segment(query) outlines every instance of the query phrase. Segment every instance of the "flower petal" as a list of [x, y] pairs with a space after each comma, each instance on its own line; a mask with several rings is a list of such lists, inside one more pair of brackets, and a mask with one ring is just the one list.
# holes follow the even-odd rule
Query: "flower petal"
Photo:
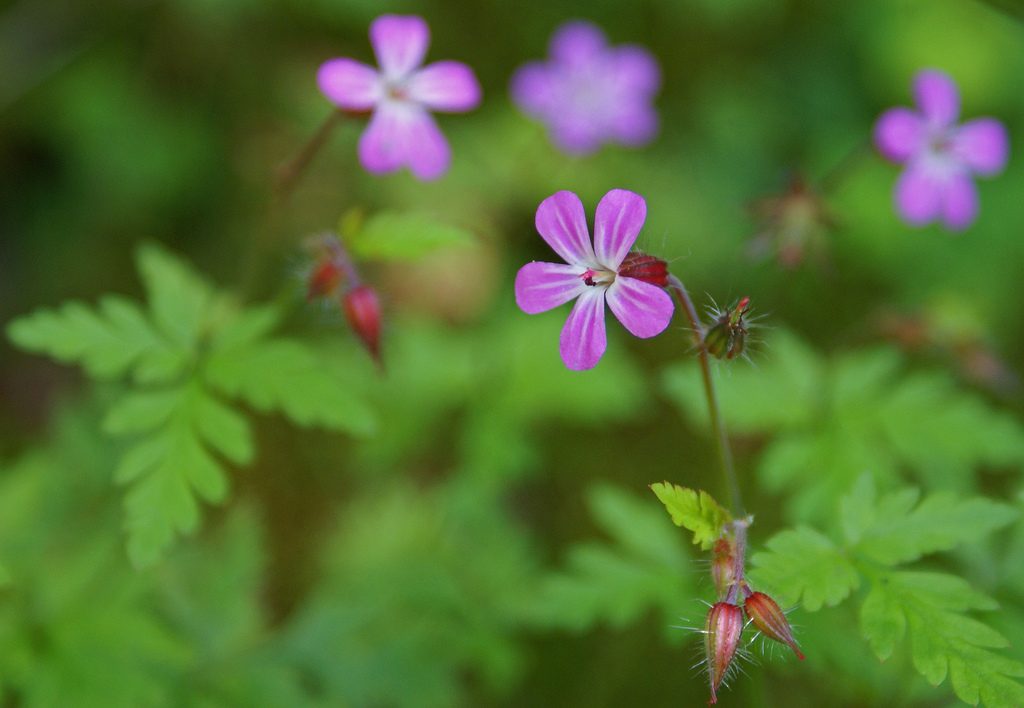
[[988, 176], [1001, 172], [1006, 164], [1009, 152], [1008, 136], [1004, 125], [998, 120], [991, 118], [981, 118], [964, 123], [954, 135], [952, 142], [953, 153], [965, 164], [976, 173]]
[[649, 97], [657, 92], [661, 84], [661, 71], [656, 59], [647, 49], [636, 45], [623, 45], [607, 51], [610, 70], [609, 80], [613, 83], [617, 90], [628, 95]]
[[392, 104], [381, 104], [374, 113], [360, 139], [358, 149], [361, 164], [370, 172], [379, 174], [395, 171], [406, 162], [404, 126], [401, 109]]
[[635, 336], [645, 338], [656, 336], [665, 330], [672, 318], [674, 307], [671, 297], [662, 289], [654, 285], [632, 278], [619, 276], [608, 289], [606, 297], [609, 308], [626, 329]]
[[877, 148], [884, 157], [895, 162], [904, 162], [925, 147], [927, 136], [925, 123], [919, 114], [906, 108], [894, 108], [883, 113], [876, 123], [874, 131], [874, 140]]
[[978, 197], [975, 185], [968, 175], [963, 173], [954, 173], [948, 177], [943, 186], [942, 201], [942, 220], [949, 229], [957, 231], [965, 229], [972, 224], [978, 213]]
[[342, 108], [354, 110], [370, 110], [376, 103], [382, 94], [379, 74], [374, 68], [351, 59], [340, 58], [327, 61], [320, 66], [317, 76], [318, 85], [322, 93], [332, 102]]
[[600, 123], [591, 116], [580, 113], [571, 106], [562, 106], [562, 113], [557, 113], [548, 117], [550, 138], [560, 150], [569, 155], [576, 156], [581, 156], [589, 154], [597, 150], [601, 145], [603, 136]]
[[959, 93], [955, 82], [946, 73], [936, 70], [925, 70], [918, 73], [914, 80], [914, 92], [918, 105], [927, 121], [934, 126], [948, 126], [953, 124], [957, 119], [959, 112]]
[[413, 174], [421, 180], [427, 181], [439, 178], [446, 172], [450, 164], [451, 156], [448, 142], [430, 114], [423, 110], [410, 111], [404, 130], [407, 142], [406, 153], [408, 164]]
[[563, 361], [570, 370], [585, 370], [593, 368], [601, 358], [607, 346], [604, 313], [605, 289], [600, 287], [588, 287], [579, 297], [562, 330], [560, 337], [560, 351]]
[[613, 189], [603, 197], [597, 207], [595, 219], [594, 246], [599, 265], [616, 271], [634, 243], [646, 219], [646, 203], [642, 196], [627, 190]]
[[515, 281], [515, 294], [517, 306], [528, 314], [535, 314], [553, 309], [578, 296], [587, 288], [582, 279], [582, 274], [578, 266], [540, 262], [532, 262], [523, 266], [517, 274]]
[[542, 62], [531, 62], [519, 68], [512, 77], [510, 88], [513, 100], [524, 113], [537, 117], [544, 117], [559, 103], [555, 84], [550, 69]]
[[560, 191], [542, 201], [537, 210], [535, 220], [537, 230], [551, 248], [569, 264], [589, 266], [594, 265], [594, 254], [590, 239], [586, 218], [582, 203], [577, 195], [569, 191]]
[[921, 226], [937, 218], [941, 212], [943, 187], [943, 178], [925, 166], [911, 163], [903, 172], [897, 182], [895, 190], [895, 199], [897, 211], [908, 224], [915, 226]]
[[552, 37], [550, 45], [550, 55], [557, 62], [568, 66], [586, 68], [593, 65], [595, 61], [599, 59], [606, 46], [606, 38], [600, 28], [590, 22], [580, 21], [570, 21], [560, 26]]
[[386, 102], [378, 106], [360, 140], [359, 147], [360, 161], [367, 170], [374, 173], [388, 173], [407, 165], [416, 177], [422, 180], [430, 180], [441, 176], [447, 169], [450, 162], [450, 150], [446, 140], [429, 113], [417, 106], [408, 103]]
[[373, 21], [370, 28], [370, 40], [383, 73], [390, 79], [399, 79], [407, 77], [411, 72], [422, 64], [430, 39], [429, 27], [423, 19], [417, 16], [382, 15]]
[[647, 144], [657, 135], [659, 127], [659, 117], [656, 111], [648, 105], [643, 105], [638, 102], [632, 105], [623, 106], [609, 117], [609, 127], [617, 141], [625, 145], [637, 147]]
[[412, 99], [436, 111], [461, 112], [471, 110], [479, 105], [481, 98], [481, 89], [473, 70], [463, 63], [454, 61], [441, 61], [429, 65], [414, 74], [408, 85], [409, 94]]

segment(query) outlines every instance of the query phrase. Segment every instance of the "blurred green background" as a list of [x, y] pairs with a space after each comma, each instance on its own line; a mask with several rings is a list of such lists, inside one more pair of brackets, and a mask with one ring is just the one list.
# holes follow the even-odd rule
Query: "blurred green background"
[[[752, 545], [799, 521], [833, 529], [838, 500], [869, 461], [887, 469], [886, 485], [975, 491], [1013, 502], [1021, 489], [1024, 319], [1018, 316], [1024, 260], [1024, 164], [1013, 153], [1005, 174], [980, 184], [981, 216], [964, 235], [903, 226], [890, 205], [897, 170], [869, 150], [872, 122], [887, 106], [910, 104], [910, 80], [921, 67], [943, 68], [960, 83], [964, 116], [995, 115], [1007, 123], [1013, 152], [1024, 143], [1024, 25], [1019, 4], [950, 0], [771, 1], [767, 0], [429, 1], [21, 0], [0, 5], [0, 322], [72, 299], [93, 303], [104, 293], [143, 297], [133, 258], [139, 243], [159, 242], [239, 302], [277, 302], [288, 337], [307, 342], [376, 422], [354, 435], [243, 407], [254, 431], [252, 464], [225, 463], [231, 490], [223, 504], [201, 504], [202, 522], [155, 563], [136, 570], [125, 551], [122, 490], [111, 478], [124, 442], [103, 432], [103, 413], [127, 383], [93, 383], [78, 370], [0, 344], [0, 568], [0, 706], [198, 706], [703, 705], [707, 698], [696, 634], [712, 592], [703, 559], [645, 486], [664, 479], [722, 494], [703, 414], [688, 392], [699, 376], [681, 317], [657, 340], [635, 341], [610, 322], [609, 352], [594, 372], [570, 373], [558, 359], [557, 335], [567, 309], [528, 318], [513, 305], [512, 279], [524, 261], [550, 258], [532, 223], [537, 203], [560, 188], [579, 192], [589, 213], [609, 188], [628, 188], [646, 197], [649, 217], [638, 246], [665, 258], [702, 304], [750, 295], [763, 326], [750, 359], [719, 368], [748, 509], [756, 515]], [[331, 110], [314, 84], [317, 65], [336, 55], [372, 61], [367, 25], [382, 11], [423, 15], [432, 28], [431, 60], [455, 58], [474, 66], [484, 88], [484, 105], [471, 114], [439, 118], [453, 151], [453, 169], [437, 183], [367, 175], [355, 159], [360, 122], [342, 122], [286, 203], [272, 195], [273, 172], [312, 135]], [[544, 56], [552, 30], [572, 17], [593, 20], [617, 43], [643, 43], [662, 63], [661, 135], [644, 150], [608, 148], [588, 158], [566, 158], [510, 102], [507, 85], [515, 66]], [[919, 421], [952, 401], [964, 415], [888, 432], [907, 447], [964, 438], [936, 452], [855, 455], [840, 443], [804, 478], [772, 470], [763, 454], [790, 423], [785, 415], [816, 367], [837, 369], [867, 350], [890, 360], [879, 397], [906, 376], [924, 375], [929, 393], [904, 419]], [[880, 664], [860, 636], [853, 607], [791, 614], [809, 659], [762, 655], [720, 700], [726, 706], [952, 705], [949, 687], [931, 688], [912, 668], [907, 650]], [[379, 376], [334, 309], [304, 302], [305, 238], [328, 229], [352, 209], [413, 212], [472, 234], [472, 242], [410, 259], [381, 259], [361, 265], [385, 303], [385, 374]], [[965, 577], [1003, 602], [989, 621], [1011, 640], [1010, 656], [1024, 660], [1024, 543], [1019, 527], [931, 563]], [[797, 268], [781, 267], [756, 202], [783, 194], [795, 174], [816, 183], [838, 165], [821, 200], [832, 227], [806, 227], [806, 257]], [[802, 343], [772, 346], [787, 331]]]

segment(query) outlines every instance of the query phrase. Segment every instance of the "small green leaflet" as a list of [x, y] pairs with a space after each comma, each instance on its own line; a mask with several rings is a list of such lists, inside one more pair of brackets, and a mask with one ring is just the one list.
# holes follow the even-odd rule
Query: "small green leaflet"
[[[358, 227], [346, 230], [345, 239], [354, 256], [361, 258], [383, 260], [415, 260], [443, 248], [464, 247], [475, 243], [475, 237], [466, 230], [440, 222], [436, 219], [424, 214], [389, 212], [380, 212], [370, 217]], [[346, 219], [347, 223], [355, 219]]]
[[703, 550], [709, 550], [722, 534], [723, 526], [732, 520], [729, 512], [720, 505], [704, 490], [699, 491], [666, 482], [650, 484], [651, 489], [666, 508], [675, 524], [688, 529], [694, 533], [693, 544], [700, 544]]
[[866, 580], [870, 588], [860, 610], [861, 629], [877, 656], [885, 661], [908, 635], [914, 667], [934, 686], [949, 676], [955, 694], [967, 703], [1009, 707], [1024, 705], [1024, 686], [1014, 679], [1024, 676], [1024, 665], [990, 650], [1008, 646], [1001, 633], [965, 614], [973, 610], [993, 610], [996, 603], [961, 579], [948, 574], [897, 569], [892, 567], [978, 539], [1016, 520], [1019, 514], [1013, 507], [981, 498], [958, 498], [942, 492], [921, 499], [916, 489], [901, 490], [878, 497], [871, 477], [865, 474], [841, 503], [842, 545], [805, 526], [779, 533], [766, 542], [767, 551], [753, 555], [752, 581], [777, 593], [787, 604], [801, 601], [809, 612], [842, 602]]
[[117, 296], [104, 296], [95, 310], [77, 302], [21, 317], [7, 326], [11, 341], [31, 351], [48, 354], [65, 363], [79, 363], [95, 378], [119, 378], [131, 373], [135, 385], [109, 408], [103, 427], [111, 435], [133, 437], [116, 470], [115, 480], [129, 486], [125, 498], [128, 551], [133, 562], [141, 566], [156, 562], [177, 535], [193, 532], [200, 519], [196, 497], [213, 504], [224, 502], [229, 484], [223, 461], [246, 466], [254, 456], [251, 428], [245, 416], [223, 398], [240, 399], [262, 412], [281, 412], [298, 425], [315, 425], [356, 434], [370, 433], [376, 424], [371, 410], [320, 356], [317, 351], [298, 340], [271, 337], [281, 315], [274, 307], [239, 308], [182, 261], [155, 245], [142, 245], [136, 260], [148, 300], [146, 309]]

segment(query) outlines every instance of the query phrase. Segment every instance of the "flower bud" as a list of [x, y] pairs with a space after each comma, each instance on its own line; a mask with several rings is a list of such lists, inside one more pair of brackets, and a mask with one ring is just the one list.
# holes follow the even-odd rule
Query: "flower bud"
[[329, 296], [337, 290], [343, 280], [344, 274], [343, 270], [333, 260], [326, 260], [316, 265], [308, 278], [307, 299], [312, 300], [316, 298]]
[[753, 592], [746, 598], [744, 609], [754, 624], [766, 637], [788, 645], [801, 661], [805, 658], [795, 640], [790, 626], [783, 612], [775, 601], [769, 596], [760, 592]]
[[363, 342], [374, 359], [380, 364], [379, 341], [381, 322], [379, 301], [375, 291], [367, 285], [359, 285], [346, 292], [342, 300], [342, 304], [345, 315], [351, 327]]
[[735, 571], [736, 565], [734, 544], [728, 539], [724, 537], [717, 540], [712, 550], [711, 572], [712, 578], [719, 598], [724, 598], [729, 589], [735, 583]]
[[712, 606], [708, 614], [705, 627], [705, 648], [711, 691], [710, 704], [717, 703], [717, 690], [725, 677], [736, 652], [744, 625], [742, 610], [739, 606], [725, 602], [718, 602]]
[[665, 261], [649, 255], [637, 252], [630, 252], [624, 259], [618, 270], [618, 274], [625, 277], [629, 277], [649, 283], [662, 288], [666, 287], [668, 282], [668, 269]]
[[704, 347], [708, 353], [717, 358], [730, 360], [743, 353], [746, 343], [748, 333], [744, 316], [750, 311], [750, 297], [743, 297], [733, 306], [717, 315], [714, 323], [707, 331], [704, 336]]

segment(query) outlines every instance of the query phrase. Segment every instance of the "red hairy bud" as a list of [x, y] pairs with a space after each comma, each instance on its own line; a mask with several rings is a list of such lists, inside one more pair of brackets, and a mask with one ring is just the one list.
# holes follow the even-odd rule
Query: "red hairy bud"
[[637, 252], [630, 252], [619, 267], [618, 274], [622, 276], [637, 279], [663, 288], [667, 286], [668, 278], [668, 270], [666, 262], [653, 256]]
[[717, 703], [717, 691], [727, 673], [736, 652], [744, 626], [743, 613], [740, 607], [726, 602], [718, 602], [712, 606], [708, 614], [705, 627], [705, 648], [711, 692], [710, 704]]
[[804, 655], [800, 650], [795, 640], [790, 626], [783, 612], [775, 601], [769, 596], [760, 592], [754, 592], [747, 597], [743, 608], [754, 624], [766, 637], [788, 645], [795, 653], [799, 660], [804, 660]]
[[374, 359], [380, 362], [379, 345], [379, 340], [381, 325], [381, 318], [379, 301], [375, 291], [367, 285], [360, 285], [348, 291], [342, 299], [342, 304], [345, 315], [351, 327], [363, 342]]
[[728, 590], [735, 583], [735, 571], [736, 565], [734, 544], [728, 539], [723, 537], [716, 541], [712, 552], [711, 571], [712, 578], [719, 598], [724, 598]]
[[307, 293], [307, 299], [311, 301], [315, 298], [328, 296], [335, 292], [343, 280], [344, 272], [335, 262], [328, 260], [316, 265], [309, 277]]

